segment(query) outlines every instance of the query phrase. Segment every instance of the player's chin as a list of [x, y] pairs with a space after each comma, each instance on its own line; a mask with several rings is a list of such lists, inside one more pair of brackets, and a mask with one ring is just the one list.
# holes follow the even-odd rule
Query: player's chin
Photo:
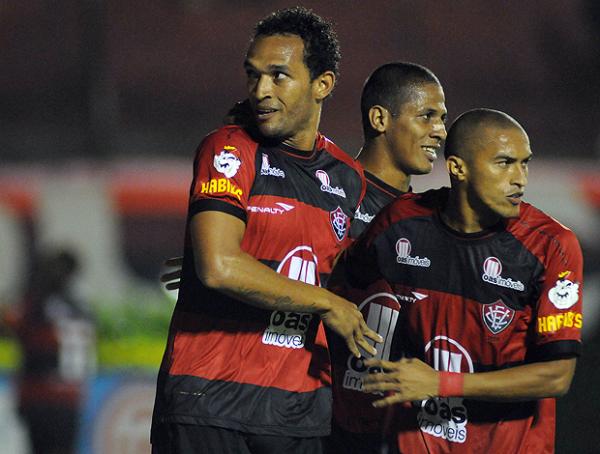
[[414, 175], [425, 175], [431, 173], [433, 169], [433, 162], [428, 160], [422, 163], [421, 163], [413, 168], [411, 174]]
[[506, 219], [515, 218], [519, 217], [520, 211], [520, 206], [518, 205], [510, 205], [506, 206], [503, 206], [501, 210], [497, 210], [498, 213], [501, 217]]

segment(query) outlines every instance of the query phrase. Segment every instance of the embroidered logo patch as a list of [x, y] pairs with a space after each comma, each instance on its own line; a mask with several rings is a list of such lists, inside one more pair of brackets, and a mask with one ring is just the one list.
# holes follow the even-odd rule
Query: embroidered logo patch
[[501, 332], [509, 326], [513, 319], [516, 311], [512, 309], [504, 304], [502, 300], [499, 300], [493, 303], [482, 306], [482, 318], [485, 325], [493, 334], [497, 334]]
[[572, 275], [570, 271], [560, 272], [558, 276], [559, 277], [554, 286], [548, 292], [548, 298], [557, 309], [567, 309], [576, 304], [579, 298], [579, 284], [578, 284], [566, 278]]
[[336, 209], [330, 212], [330, 223], [338, 241], [341, 242], [345, 238], [347, 230], [348, 221], [348, 217], [339, 206]]
[[241, 165], [241, 160], [232, 152], [237, 151], [235, 147], [225, 146], [221, 152], [217, 155], [215, 155], [213, 163], [216, 170], [223, 174], [228, 178], [235, 176], [239, 169]]

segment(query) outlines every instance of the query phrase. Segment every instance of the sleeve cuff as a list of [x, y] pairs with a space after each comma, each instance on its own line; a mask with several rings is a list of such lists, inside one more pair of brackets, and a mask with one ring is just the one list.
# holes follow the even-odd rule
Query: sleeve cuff
[[555, 341], [540, 345], [533, 351], [529, 359], [529, 360], [534, 362], [545, 361], [550, 361], [578, 357], [581, 355], [581, 342], [574, 340], [563, 340], [561, 341]]
[[208, 199], [203, 199], [192, 202], [189, 208], [189, 215], [190, 219], [197, 213], [205, 211], [220, 211], [234, 216], [246, 223], [247, 221], [247, 216], [245, 210], [222, 200]]

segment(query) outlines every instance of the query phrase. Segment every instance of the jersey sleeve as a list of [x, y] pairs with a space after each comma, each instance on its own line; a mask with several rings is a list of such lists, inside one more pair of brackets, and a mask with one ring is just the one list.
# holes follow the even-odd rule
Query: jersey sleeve
[[190, 192], [190, 217], [202, 211], [222, 211], [237, 217], [245, 222], [249, 194], [254, 181], [255, 173], [255, 156], [257, 144], [249, 139], [243, 130], [234, 128], [223, 128], [206, 137], [199, 146], [194, 163], [194, 176]]
[[579, 356], [581, 346], [581, 332], [583, 321], [583, 261], [580, 246], [574, 234], [569, 230], [565, 230], [550, 243], [546, 257], [545, 270], [540, 283], [541, 287], [540, 295], [537, 304], [537, 316], [535, 322], [535, 359], [540, 360], [551, 360]]

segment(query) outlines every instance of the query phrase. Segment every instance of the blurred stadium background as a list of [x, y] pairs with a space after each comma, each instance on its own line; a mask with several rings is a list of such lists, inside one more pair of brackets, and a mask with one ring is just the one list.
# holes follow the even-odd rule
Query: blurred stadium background
[[[206, 133], [218, 126], [229, 106], [244, 97], [243, 57], [254, 22], [271, 11], [291, 4], [283, 1], [147, 0], [31, 0], [24, 2], [0, 1], [0, 312], [19, 302], [36, 252], [60, 247], [74, 250], [83, 264], [76, 288], [95, 316], [97, 368], [87, 383], [78, 447], [80, 453], [149, 453], [148, 434], [156, 371], [161, 357], [173, 300], [157, 282], [164, 258], [180, 254], [191, 165], [196, 145]], [[321, 130], [354, 156], [361, 145], [359, 98], [362, 83], [374, 67], [392, 60], [410, 60], [430, 67], [445, 87], [450, 120], [466, 109], [483, 106], [503, 110], [515, 116], [529, 132], [534, 153], [527, 199], [575, 230], [584, 248], [586, 275], [585, 347], [570, 394], [559, 400], [557, 447], [559, 453], [600, 453], [597, 416], [600, 412], [600, 341], [597, 312], [600, 289], [600, 2], [595, 0], [409, 1], [362, 2], [337, 0], [300, 2], [336, 22], [343, 53], [340, 84], [325, 107]], [[0, 453], [28, 453], [28, 442], [15, 410], [14, 376], [20, 360], [19, 350], [8, 328], [0, 331]], [[415, 190], [446, 184], [441, 161], [431, 177], [414, 179]]]

